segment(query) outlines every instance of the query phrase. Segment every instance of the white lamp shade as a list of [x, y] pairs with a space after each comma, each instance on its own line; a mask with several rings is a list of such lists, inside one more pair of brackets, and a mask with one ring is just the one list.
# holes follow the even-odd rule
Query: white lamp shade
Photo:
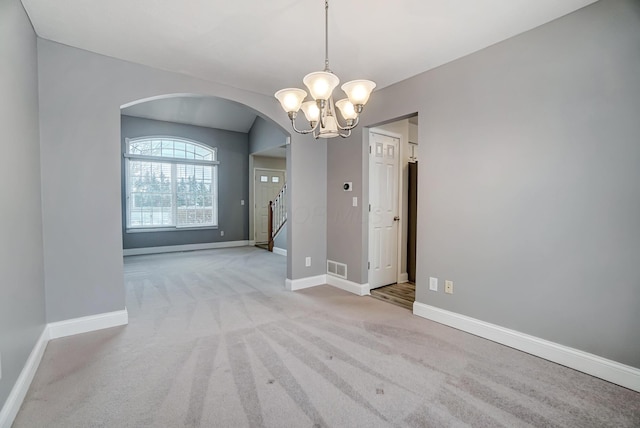
[[340, 100], [335, 103], [336, 107], [338, 108], [342, 116], [346, 120], [355, 120], [358, 116], [353, 105], [349, 100], [345, 98]]
[[280, 101], [282, 107], [287, 113], [292, 112], [297, 112], [300, 108], [303, 101], [306, 98], [307, 94], [304, 90], [296, 88], [286, 88], [279, 91], [275, 93], [275, 97]]
[[301, 108], [305, 116], [309, 122], [317, 122], [319, 119], [320, 111], [315, 101], [309, 101], [302, 103]]
[[328, 100], [331, 96], [332, 92], [339, 83], [339, 78], [335, 75], [333, 73], [321, 71], [322, 72], [314, 72], [309, 74], [304, 77], [303, 81], [309, 90], [312, 97], [316, 100]]
[[364, 105], [368, 100], [371, 93], [376, 86], [374, 82], [367, 80], [353, 80], [342, 85], [342, 89], [348, 97], [350, 102], [354, 105]]

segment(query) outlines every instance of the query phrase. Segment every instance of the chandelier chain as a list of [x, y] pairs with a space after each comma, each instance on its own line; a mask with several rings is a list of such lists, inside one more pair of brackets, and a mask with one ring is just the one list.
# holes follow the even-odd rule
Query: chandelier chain
[[330, 71], [329, 66], [329, 55], [328, 51], [329, 47], [328, 40], [328, 10], [329, 6], [328, 4], [328, 0], [325, 0], [325, 67], [324, 71]]

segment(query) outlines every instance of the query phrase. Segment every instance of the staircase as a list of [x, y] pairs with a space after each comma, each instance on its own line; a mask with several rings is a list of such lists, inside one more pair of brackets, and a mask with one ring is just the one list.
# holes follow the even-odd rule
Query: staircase
[[285, 183], [273, 201], [269, 201], [268, 220], [268, 250], [273, 252], [274, 240], [277, 235], [287, 221], [287, 211], [286, 200], [287, 184]]

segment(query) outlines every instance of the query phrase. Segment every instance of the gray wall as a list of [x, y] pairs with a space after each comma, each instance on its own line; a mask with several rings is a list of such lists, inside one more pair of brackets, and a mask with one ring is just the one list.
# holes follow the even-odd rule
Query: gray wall
[[285, 223], [278, 234], [274, 239], [274, 247], [276, 247], [282, 249], [287, 250], [287, 224]]
[[[198, 94], [226, 98], [246, 105], [285, 129], [289, 129], [288, 119], [275, 98], [102, 56], [38, 38], [38, 45], [44, 248], [48, 322], [124, 309], [125, 303], [123, 280], [121, 194], [120, 107], [138, 100], [165, 94]], [[299, 207], [309, 205], [309, 194], [319, 193], [323, 196], [315, 202], [324, 210], [326, 186], [324, 181], [326, 158], [323, 153], [319, 160], [314, 146], [308, 143], [308, 138], [294, 134], [291, 138], [294, 149], [290, 150], [288, 178], [292, 183], [300, 180], [300, 186], [290, 188], [290, 211], [296, 215]], [[299, 221], [288, 226], [289, 248], [297, 248], [301, 255], [311, 253], [323, 259], [327, 223]], [[317, 275], [325, 271], [319, 267], [304, 268], [304, 255], [294, 259], [288, 254], [288, 279], [295, 279], [312, 274]], [[317, 181], [307, 179], [307, 165], [315, 165], [318, 160], [323, 166]], [[82, 159], [81, 168], [77, 163], [77, 158]]]
[[2, 155], [0, 159], [0, 196], [2, 200], [0, 214], [0, 224], [2, 228], [0, 244], [0, 350], [2, 365], [2, 378], [0, 382], [0, 409], [3, 406], [28, 357], [45, 326], [45, 296], [43, 271], [42, 229], [41, 212], [40, 155], [38, 121], [37, 65], [36, 36], [19, 0], [0, 1], [0, 108], [0, 128], [2, 132]]
[[283, 146], [286, 142], [287, 136], [284, 132], [273, 124], [259, 116], [258, 116], [254, 122], [249, 132], [249, 153], [254, 154], [271, 148]]
[[[123, 115], [121, 120], [122, 152], [125, 152], [125, 139], [157, 135], [181, 137], [196, 141], [217, 149], [217, 156], [220, 163], [218, 167], [218, 229], [180, 230], [164, 232], [143, 232], [127, 233], [125, 201], [126, 195], [124, 158], [122, 158], [122, 217], [123, 249], [218, 242], [248, 240], [249, 191], [248, 184], [249, 180], [245, 172], [248, 168], [248, 134], [196, 126], [138, 118]], [[245, 200], [245, 205], [241, 205], [241, 200]], [[221, 230], [226, 233], [221, 237]]]
[[[296, 279], [326, 274], [327, 244], [327, 143], [325, 139], [315, 140], [309, 135], [303, 136], [298, 142], [294, 142], [292, 133], [292, 143], [287, 146], [287, 174], [289, 199], [288, 212], [287, 251], [288, 267], [291, 271], [287, 278]], [[311, 257], [312, 267], [305, 267], [305, 257]]]
[[[347, 280], [359, 283], [366, 283], [367, 255], [361, 248], [366, 227], [363, 216], [368, 214], [368, 191], [363, 188], [368, 183], [362, 180], [363, 174], [363, 162], [367, 160], [363, 155], [362, 128], [359, 126], [352, 131], [352, 136], [346, 139], [338, 138], [327, 140], [327, 168], [329, 172], [327, 176], [327, 259], [347, 264]], [[352, 192], [344, 192], [343, 187], [344, 182], [353, 182]], [[352, 197], [358, 197], [358, 207], [352, 207]], [[367, 105], [361, 119], [366, 119], [368, 115]]]
[[[640, 2], [631, 0], [603, 0], [570, 15], [479, 52], [374, 93], [362, 119], [371, 125], [419, 112], [420, 147], [417, 295], [418, 301], [576, 348], [640, 368], [640, 120]], [[366, 178], [364, 145], [358, 135], [355, 142], [329, 144], [328, 210], [331, 214], [343, 193], [333, 184], [334, 168], [346, 178], [347, 163]], [[329, 259], [347, 258], [351, 252], [363, 255], [367, 249], [363, 229], [338, 226], [328, 234]], [[428, 276], [455, 281], [454, 295], [428, 291]]]

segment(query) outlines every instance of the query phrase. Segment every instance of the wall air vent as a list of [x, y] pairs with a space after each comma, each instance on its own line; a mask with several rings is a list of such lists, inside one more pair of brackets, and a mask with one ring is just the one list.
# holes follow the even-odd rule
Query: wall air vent
[[347, 265], [342, 263], [337, 262], [335, 261], [327, 260], [327, 273], [331, 275], [339, 277], [347, 280]]

